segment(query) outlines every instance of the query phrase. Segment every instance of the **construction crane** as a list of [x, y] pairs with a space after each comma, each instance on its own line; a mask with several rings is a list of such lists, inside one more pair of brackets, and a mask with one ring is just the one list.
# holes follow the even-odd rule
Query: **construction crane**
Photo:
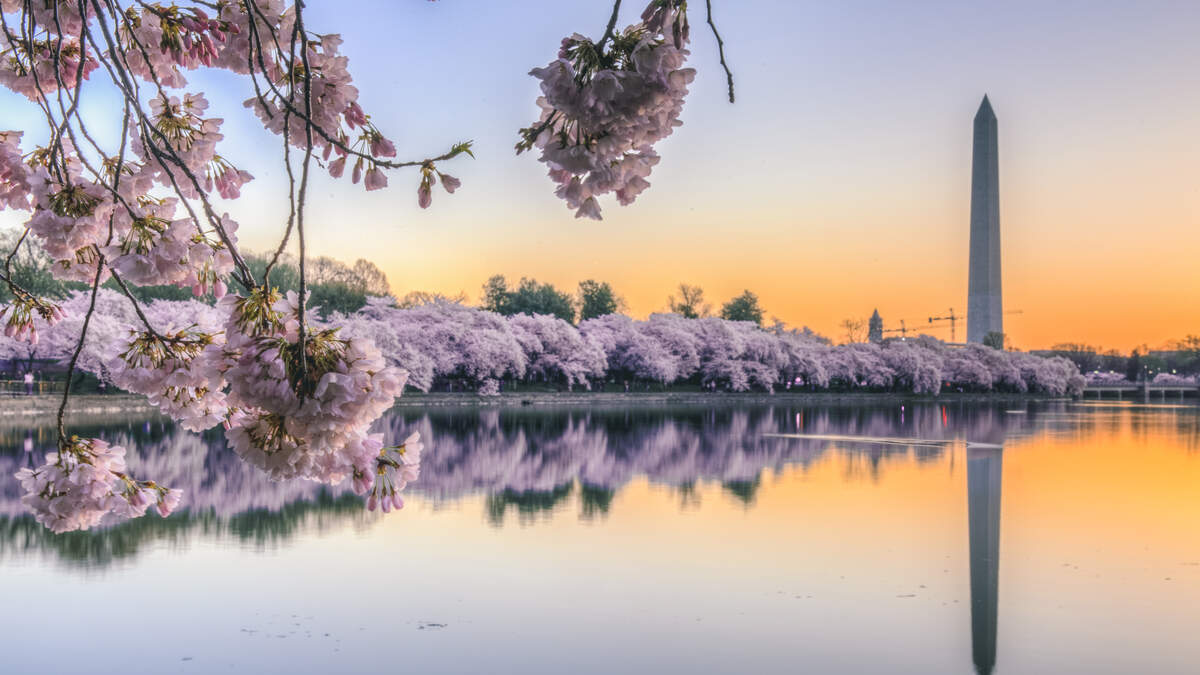
[[954, 309], [950, 308], [947, 316], [933, 317], [928, 317], [928, 324], [933, 324], [936, 322], [948, 321], [950, 329], [950, 342], [956, 342], [956, 322], [963, 317], [956, 315]]
[[884, 335], [891, 333], [899, 333], [902, 338], [906, 338], [907, 332], [906, 322], [903, 318], [899, 322], [901, 327], [899, 328], [885, 329], [881, 331]]
[[[956, 314], [954, 308], [949, 308], [947, 316], [932, 316], [928, 318], [928, 323], [933, 324], [936, 322], [949, 322], [950, 334], [950, 342], [956, 342], [956, 323], [964, 317]], [[1002, 314], [1006, 315], [1024, 314], [1022, 309], [1006, 311]]]

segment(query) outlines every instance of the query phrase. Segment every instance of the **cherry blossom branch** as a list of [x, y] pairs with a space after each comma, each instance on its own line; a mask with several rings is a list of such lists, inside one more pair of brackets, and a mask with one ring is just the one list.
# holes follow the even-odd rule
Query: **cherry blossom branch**
[[[173, 173], [167, 165], [168, 160], [179, 168], [192, 185], [199, 197], [209, 224], [222, 240], [229, 251], [241, 275], [233, 277], [247, 289], [253, 288], [256, 284], [253, 276], [232, 239], [222, 226], [197, 178], [175, 151], [163, 133], [149, 121], [139, 105], [134, 105], [139, 118], [139, 127], [144, 143], [170, 179], [173, 187], [194, 222], [198, 225], [200, 221], [190, 203], [184, 196]], [[109, 66], [108, 61], [102, 60], [114, 82], [125, 94], [127, 100], [139, 101], [137, 85], [127, 71], [127, 62], [123, 65], [120, 59], [127, 58], [109, 29], [98, 0], [91, 0], [96, 10], [97, 18], [109, 50], [116, 73]], [[146, 48], [130, 31], [131, 38], [145, 59], [160, 96], [166, 97]], [[93, 35], [85, 29], [85, 33], [96, 49], [100, 51]], [[153, 141], [154, 134], [161, 139], [165, 152]]]
[[288, 245], [294, 227], [296, 215], [295, 188], [295, 180], [290, 157], [290, 112], [286, 110], [282, 136], [283, 140], [284, 165], [288, 176], [289, 194], [288, 193], [289, 214], [284, 235], [264, 271], [263, 282], [264, 287], [270, 287], [270, 274]]
[[[356, 150], [323, 128], [320, 124], [316, 124], [302, 111], [297, 109], [291, 102], [289, 97], [279, 90], [269, 76], [269, 68], [264, 63], [261, 36], [257, 40], [257, 53], [260, 71], [264, 74], [266, 84], [282, 106], [294, 115], [312, 125], [313, 130], [326, 142], [330, 144], [346, 155], [369, 161], [380, 167], [395, 169], [401, 168], [420, 167], [454, 158], [464, 153], [471, 154], [472, 141], [465, 141], [457, 143], [447, 152], [435, 157], [400, 162], [379, 158], [374, 155]], [[266, 21], [266, 17], [258, 6], [256, 0], [245, 0], [246, 4]], [[257, 33], [256, 21], [250, 20], [250, 27], [252, 35]], [[265, 105], [265, 99], [259, 92], [258, 99]], [[282, 49], [275, 40], [277, 52], [283, 53]]]
[[312, 76], [308, 55], [307, 37], [303, 24], [303, 0], [295, 0], [295, 24], [293, 30], [291, 50], [292, 65], [294, 70], [296, 40], [300, 38], [300, 51], [304, 74], [305, 138], [305, 149], [299, 191], [296, 204], [296, 227], [299, 251], [299, 264], [298, 337], [301, 378], [308, 379], [308, 349], [306, 337], [306, 307], [307, 303], [306, 272], [306, 252], [304, 228], [304, 214], [309, 173], [313, 147], [313, 131], [311, 95]]
[[[139, 116], [143, 141], [170, 179], [173, 187], [199, 230], [199, 219], [188, 200], [180, 189], [173, 173], [166, 164], [167, 160], [179, 167], [198, 195], [210, 227], [216, 232], [229, 251], [242, 277], [233, 276], [247, 289], [253, 288], [255, 284], [253, 275], [230, 236], [222, 225], [197, 178], [171, 145], [164, 133], [148, 120], [139, 106], [135, 106]], [[135, 43], [146, 62], [160, 97], [168, 99], [146, 48], [130, 29], [130, 39]], [[116, 49], [106, 24], [97, 7], [97, 15], [112, 55]], [[133, 80], [122, 68], [117, 58], [118, 69], [124, 79]], [[156, 135], [162, 142], [163, 152], [149, 136]], [[133, 86], [133, 101], [139, 101], [136, 82]], [[122, 13], [123, 19], [128, 20]], [[123, 55], [124, 51], [117, 50]]]
[[596, 45], [596, 51], [601, 52], [606, 42], [613, 37], [617, 21], [622, 0], [614, 0], [614, 6], [608, 23], [605, 31], [601, 38]]
[[86, 339], [91, 318], [95, 310], [96, 299], [104, 266], [102, 257], [98, 262], [95, 277], [92, 285], [90, 303], [84, 318], [79, 338], [69, 363], [66, 376], [63, 395], [57, 413], [57, 427], [59, 448], [65, 447], [67, 443], [67, 437], [64, 422], [65, 412], [69, 399], [73, 377], [79, 357]]
[[724, 50], [724, 42], [719, 33], [713, 19], [712, 8], [712, 0], [706, 0], [707, 18], [707, 22], [717, 42], [720, 62], [726, 74], [728, 87], [729, 101], [731, 104], [735, 102], [734, 81], [733, 75], [726, 61]]

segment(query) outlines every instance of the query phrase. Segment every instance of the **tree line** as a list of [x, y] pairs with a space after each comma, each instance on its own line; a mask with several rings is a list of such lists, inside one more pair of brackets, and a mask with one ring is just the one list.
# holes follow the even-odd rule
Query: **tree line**
[[[590, 279], [581, 281], [575, 294], [560, 290], [549, 283], [544, 283], [523, 276], [515, 287], [511, 287], [505, 276], [497, 274], [489, 278], [482, 287], [480, 308], [505, 316], [520, 314], [537, 315], [550, 315], [572, 324], [626, 311], [627, 306], [623, 298], [617, 294], [609, 283]], [[667, 297], [667, 306], [670, 312], [691, 319], [714, 316], [712, 306], [705, 301], [703, 290], [698, 286], [680, 283], [676, 294]], [[765, 314], [756, 294], [746, 290], [722, 305], [715, 316], [732, 321], [747, 321], [762, 326]], [[411, 303], [400, 302], [402, 307], [415, 305]]]

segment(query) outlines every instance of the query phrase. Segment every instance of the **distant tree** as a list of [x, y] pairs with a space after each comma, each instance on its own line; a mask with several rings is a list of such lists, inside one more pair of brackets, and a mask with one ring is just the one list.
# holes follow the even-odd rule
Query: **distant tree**
[[866, 326], [866, 321], [859, 319], [846, 318], [842, 320], [840, 326], [847, 343], [859, 343], [864, 341]]
[[1065, 342], [1052, 345], [1051, 350], [1054, 354], [1068, 359], [1075, 363], [1081, 372], [1090, 372], [1099, 369], [1103, 363], [1098, 348], [1082, 343], [1075, 343]]
[[616, 313], [621, 309], [623, 302], [614, 292], [609, 283], [590, 280], [580, 281], [578, 296], [580, 321]]
[[548, 283], [541, 283], [529, 278], [522, 278], [517, 289], [510, 294], [507, 315], [522, 313], [533, 315], [538, 314], [551, 315], [559, 318], [569, 323], [575, 323], [575, 310], [573, 300], [569, 294], [558, 290], [552, 285]]
[[[1105, 351], [1101, 356], [1099, 370], [1106, 372], [1124, 372], [1127, 364], [1128, 358], [1116, 349]], [[1081, 372], [1088, 372], [1081, 368], [1080, 368]]]
[[761, 325], [764, 313], [755, 294], [746, 289], [741, 295], [737, 296], [722, 306], [721, 317], [731, 321], [747, 321]]
[[868, 329], [868, 341], [877, 344], [882, 343], [883, 337], [883, 321], [876, 308], [869, 320]]
[[1190, 335], [1178, 341], [1175, 346], [1179, 353], [1178, 358], [1178, 368], [1181, 372], [1190, 373], [1196, 373], [1200, 372], [1200, 335]]
[[668, 297], [668, 303], [670, 311], [683, 317], [693, 319], [708, 316], [711, 312], [711, 306], [705, 303], [703, 290], [699, 287], [681, 283], [678, 288], [678, 297], [673, 295]]
[[991, 331], [985, 335], [982, 341], [983, 345], [999, 350], [1004, 350], [1005, 346], [1006, 338], [1005, 334], [997, 331]]
[[[284, 292], [298, 290], [299, 286], [299, 273], [297, 268], [288, 257], [281, 257], [278, 263], [272, 267], [269, 284]], [[252, 254], [246, 256], [246, 262], [256, 279], [262, 279], [270, 260], [269, 256]]]
[[[164, 300], [181, 301], [198, 299], [194, 296], [193, 289], [172, 285], [138, 286], [130, 284], [128, 288], [131, 294], [140, 302], [146, 303], [155, 300]], [[106, 282], [101, 286], [120, 293], [120, 287], [114, 278]], [[199, 300], [214, 304], [215, 300], [210, 294]]]
[[324, 315], [332, 311], [347, 313], [354, 312], [366, 304], [367, 295], [362, 287], [357, 285], [338, 281], [334, 282], [312, 285], [309, 300], [312, 306], [319, 308]]
[[569, 294], [560, 291], [550, 284], [523, 277], [515, 290], [510, 290], [504, 275], [493, 275], [483, 286], [481, 308], [506, 316], [524, 313], [531, 315], [551, 315], [573, 324], [575, 320], [575, 311], [573, 299]]
[[391, 287], [385, 273], [373, 263], [365, 259], [358, 259], [352, 268], [355, 276], [360, 280], [367, 295], [380, 296], [387, 296], [391, 294]]
[[500, 314], [507, 314], [506, 307], [509, 297], [507, 282], [504, 276], [497, 274], [489, 278], [484, 284], [482, 290], [480, 308]]
[[[317, 257], [309, 261], [306, 271], [309, 280], [307, 287], [310, 292], [310, 304], [324, 314], [334, 311], [350, 313], [364, 306], [368, 297], [390, 296], [390, 287], [383, 272], [367, 260], [360, 260], [352, 267], [329, 257]], [[295, 261], [291, 256], [283, 255], [271, 269], [270, 283], [282, 292], [299, 291], [300, 274]], [[256, 278], [262, 278], [272, 256], [257, 254], [246, 255], [247, 265]], [[190, 290], [171, 287], [165, 287], [157, 294], [148, 297], [167, 299], [186, 299], [175, 295], [183, 291], [190, 298]]]
[[1128, 361], [1126, 369], [1126, 378], [1131, 381], [1138, 381], [1141, 379], [1142, 367], [1141, 356], [1138, 350], [1134, 349]]
[[[51, 269], [52, 258], [38, 245], [35, 237], [27, 237], [11, 262], [11, 277], [13, 282], [37, 296], [43, 296], [55, 299], [62, 299], [68, 296], [71, 290], [80, 290], [88, 287], [84, 284], [60, 281], [52, 276]], [[0, 236], [0, 246], [9, 251], [14, 250], [23, 233], [22, 228], [4, 229]], [[13, 299], [7, 284], [0, 284], [0, 302], [7, 303]]]
[[465, 304], [467, 300], [466, 295], [461, 291], [453, 296], [435, 292], [417, 291], [410, 291], [398, 300], [396, 304], [400, 309], [409, 309], [435, 303], [444, 302], [459, 304]]

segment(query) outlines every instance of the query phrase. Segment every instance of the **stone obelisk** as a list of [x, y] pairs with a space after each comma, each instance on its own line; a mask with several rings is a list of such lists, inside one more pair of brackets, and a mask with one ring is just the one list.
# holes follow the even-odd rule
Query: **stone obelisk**
[[986, 94], [974, 119], [974, 128], [970, 228], [968, 323], [968, 341], [977, 343], [982, 342], [989, 332], [1003, 333], [1001, 279], [997, 119]]

